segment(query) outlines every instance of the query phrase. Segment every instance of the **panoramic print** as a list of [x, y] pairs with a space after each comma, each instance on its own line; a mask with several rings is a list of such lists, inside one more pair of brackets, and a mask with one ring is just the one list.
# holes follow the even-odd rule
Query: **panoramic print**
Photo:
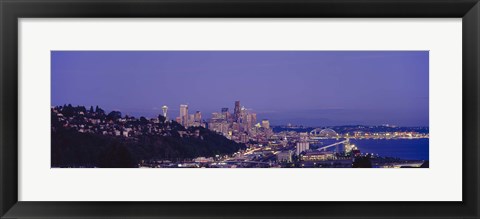
[[429, 51], [51, 51], [51, 168], [429, 168]]

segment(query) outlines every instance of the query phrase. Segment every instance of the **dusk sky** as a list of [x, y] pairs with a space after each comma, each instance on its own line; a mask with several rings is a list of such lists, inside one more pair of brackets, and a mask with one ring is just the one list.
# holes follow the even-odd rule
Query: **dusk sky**
[[201, 110], [203, 118], [208, 119], [212, 112], [219, 111], [223, 107], [228, 107], [232, 113], [235, 100], [240, 100], [242, 106], [257, 113], [258, 120], [267, 119], [274, 125], [290, 123], [297, 125], [316, 126], [349, 125], [358, 124], [369, 125], [392, 124], [403, 126], [429, 126], [429, 51], [52, 51], [51, 56], [52, 106], [68, 104], [81, 105], [88, 107], [97, 105], [108, 111], [119, 110], [125, 115], [153, 117], [161, 113], [161, 106], [165, 105], [169, 107], [169, 118], [173, 119], [179, 115], [179, 104], [189, 104], [189, 114]]

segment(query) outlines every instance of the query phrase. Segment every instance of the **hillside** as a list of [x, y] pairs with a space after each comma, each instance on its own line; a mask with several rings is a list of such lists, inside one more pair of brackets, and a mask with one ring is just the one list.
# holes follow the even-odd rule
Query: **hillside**
[[73, 107], [69, 105], [65, 106], [52, 108], [52, 128], [51, 163], [52, 167], [102, 167], [106, 168], [129, 167], [137, 167], [141, 161], [164, 160], [178, 161], [192, 159], [198, 157], [213, 157], [217, 155], [231, 154], [245, 148], [245, 144], [239, 144], [203, 127], [192, 127], [186, 128], [173, 121], [167, 121], [161, 116], [153, 119], [137, 118], [126, 116], [122, 117], [121, 113], [116, 111], [106, 114], [100, 108], [87, 110], [83, 107]]

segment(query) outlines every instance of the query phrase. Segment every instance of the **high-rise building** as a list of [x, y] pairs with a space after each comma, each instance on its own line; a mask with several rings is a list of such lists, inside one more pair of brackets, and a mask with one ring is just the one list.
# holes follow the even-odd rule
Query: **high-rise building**
[[239, 122], [240, 118], [241, 118], [241, 114], [240, 101], [235, 101], [234, 116], [235, 121]]
[[223, 107], [225, 108], [221, 108], [221, 113], [223, 116], [225, 120], [230, 120], [231, 115], [230, 117], [230, 115], [229, 108]]
[[269, 120], [265, 119], [263, 119], [261, 125], [264, 129], [269, 129], [270, 127], [270, 125]]
[[202, 118], [201, 116], [201, 112], [200, 111], [196, 111], [196, 113], [194, 115], [194, 122], [196, 122], [200, 123]]
[[251, 114], [252, 120], [252, 124], [256, 124], [257, 122], [257, 115], [254, 113]]
[[168, 108], [165, 104], [162, 108], [163, 113], [163, 117], [165, 117], [165, 121], [168, 121], [167, 114]]
[[246, 120], [246, 125], [249, 130], [252, 126], [253, 128], [253, 119], [252, 114], [248, 114], [247, 113], [246, 118], [245, 122]]
[[195, 114], [190, 114], [189, 117], [189, 119], [188, 119], [186, 127], [192, 126], [194, 124], [195, 118]]
[[181, 105], [180, 106], [180, 114], [179, 116], [181, 120], [181, 124], [184, 126], [188, 126], [188, 105], [183, 104]]
[[247, 118], [248, 112], [247, 110], [243, 105], [240, 110], [240, 115], [239, 119], [240, 118], [237, 122], [244, 124], [248, 123], [247, 122]]

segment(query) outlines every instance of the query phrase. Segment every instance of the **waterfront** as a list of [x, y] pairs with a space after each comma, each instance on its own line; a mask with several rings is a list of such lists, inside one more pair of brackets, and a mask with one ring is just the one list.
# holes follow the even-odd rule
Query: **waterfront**
[[[394, 157], [406, 160], [429, 160], [429, 138], [420, 138], [418, 139], [350, 139], [351, 143], [356, 145], [363, 153], [372, 153], [384, 157]], [[320, 141], [324, 145], [331, 144], [340, 141], [335, 139], [325, 139]]]
[[[402, 167], [408, 164], [418, 167], [428, 160], [429, 143], [428, 127], [399, 127], [387, 124], [376, 126], [352, 125], [354, 126], [314, 127], [299, 128], [292, 125], [273, 128], [267, 118], [257, 122], [256, 114], [240, 106], [240, 101], [235, 101], [233, 114], [225, 106], [220, 113], [212, 113], [211, 119], [203, 120], [199, 111], [188, 115], [188, 105], [180, 105], [181, 115], [174, 120], [167, 120], [167, 106], [163, 106], [164, 112], [156, 118], [123, 116], [118, 110], [107, 113], [99, 107], [72, 106], [68, 105], [52, 107], [52, 148], [53, 166], [119, 167], [147, 167], [162, 168], [193, 167], [232, 168], [340, 168], [357, 167], [361, 168], [380, 167]], [[110, 158], [121, 157], [116, 161]], [[64, 139], [68, 139], [70, 143], [66, 143]]]

